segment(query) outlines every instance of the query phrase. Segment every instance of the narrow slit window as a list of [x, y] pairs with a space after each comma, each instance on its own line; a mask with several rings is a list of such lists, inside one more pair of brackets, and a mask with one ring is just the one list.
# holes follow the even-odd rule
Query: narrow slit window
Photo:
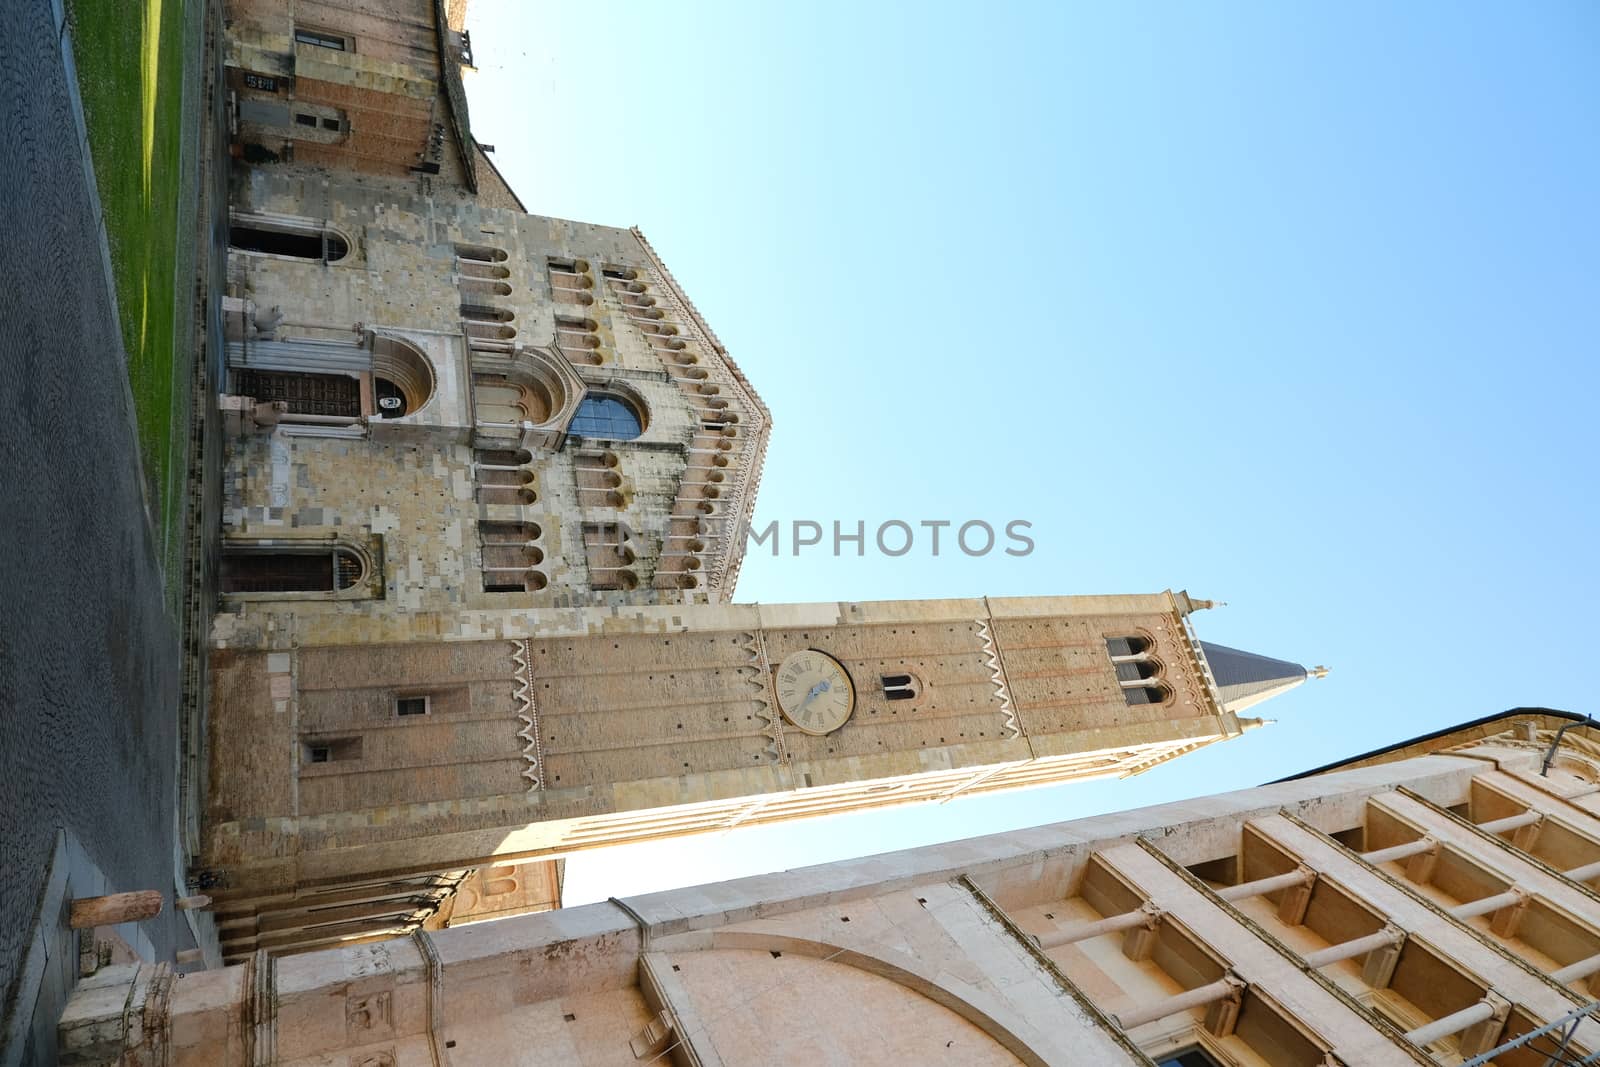
[[430, 709], [430, 704], [428, 696], [406, 696], [396, 698], [396, 714], [401, 717], [412, 716], [420, 716], [428, 714]]
[[296, 113], [295, 120], [297, 124], [315, 128], [318, 124], [317, 117], [313, 115]]

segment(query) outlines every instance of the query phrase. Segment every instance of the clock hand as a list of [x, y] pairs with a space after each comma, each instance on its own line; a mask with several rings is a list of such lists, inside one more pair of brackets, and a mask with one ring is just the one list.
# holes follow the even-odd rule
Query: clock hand
[[825, 679], [812, 687], [809, 691], [806, 697], [796, 709], [797, 714], [801, 711], [819, 695], [830, 690], [831, 685], [829, 680]]

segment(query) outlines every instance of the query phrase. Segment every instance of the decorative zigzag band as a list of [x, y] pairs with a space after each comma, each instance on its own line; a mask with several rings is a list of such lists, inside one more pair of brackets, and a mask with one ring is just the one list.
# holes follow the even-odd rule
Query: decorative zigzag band
[[544, 785], [543, 757], [537, 703], [533, 694], [531, 666], [531, 645], [527, 639], [513, 640], [514, 687], [513, 696], [517, 704], [517, 715], [523, 725], [516, 735], [526, 742], [521, 754], [528, 765], [521, 774], [530, 780], [529, 792], [542, 789]]
[[977, 623], [979, 636], [983, 643], [983, 652], [986, 663], [990, 671], [996, 694], [1001, 702], [1001, 710], [1004, 717], [1004, 727], [1010, 732], [1009, 739], [1014, 739], [1020, 736], [1021, 730], [1011, 699], [1003, 668], [986, 618], [978, 618]]
[[755, 690], [751, 697], [758, 707], [757, 714], [762, 720], [768, 740], [767, 753], [775, 763], [787, 763], [787, 755], [778, 711], [771, 703], [769, 685], [770, 666], [763, 634], [759, 631], [744, 634], [743, 650], [750, 656], [752, 673], [748, 680]]

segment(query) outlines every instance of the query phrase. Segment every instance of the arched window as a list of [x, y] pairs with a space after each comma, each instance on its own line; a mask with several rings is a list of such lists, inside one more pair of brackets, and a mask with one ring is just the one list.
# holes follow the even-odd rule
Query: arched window
[[631, 440], [642, 434], [642, 420], [632, 404], [620, 397], [610, 394], [591, 394], [581, 401], [569, 427], [569, 432], [580, 436], [618, 440]]
[[597, 366], [603, 364], [605, 357], [601, 350], [601, 344], [596, 320], [557, 315], [555, 321], [555, 343], [571, 361]]
[[632, 566], [637, 557], [631, 532], [623, 523], [608, 522], [604, 523], [583, 523], [582, 532], [591, 590], [630, 590], [637, 587], [638, 577]]
[[229, 230], [229, 246], [240, 251], [283, 256], [332, 263], [342, 259], [349, 253], [349, 245], [343, 236], [310, 220], [303, 221], [268, 219], [251, 216], [238, 216], [231, 220]]
[[1115, 664], [1118, 679], [1122, 682], [1136, 682], [1158, 677], [1160, 673], [1160, 665], [1152, 660], [1145, 659], [1120, 662]]
[[460, 311], [462, 318], [470, 321], [489, 322], [509, 322], [513, 320], [515, 314], [509, 310], [488, 305], [470, 304], [460, 304]]
[[454, 247], [457, 257], [462, 260], [483, 263], [497, 263], [506, 261], [508, 257], [507, 251], [498, 247], [458, 243]]
[[1144, 685], [1140, 686], [1124, 687], [1123, 691], [1125, 702], [1130, 705], [1163, 704], [1170, 697], [1170, 690], [1164, 685]]
[[1148, 639], [1135, 635], [1106, 638], [1106, 643], [1109, 654], [1114, 658], [1129, 657], [1143, 655], [1150, 651], [1150, 643]]
[[410, 342], [382, 334], [375, 334], [372, 340], [374, 391], [378, 415], [386, 420], [415, 414], [428, 404], [435, 389], [435, 375], [432, 364], [419, 348]]
[[319, 546], [306, 549], [293, 548], [225, 549], [219, 565], [219, 586], [222, 593], [333, 593], [354, 587], [364, 577], [365, 567], [360, 557], [346, 548]]
[[1152, 643], [1149, 638], [1139, 635], [1121, 635], [1105, 638], [1106, 646], [1118, 682], [1127, 705], [1162, 704], [1170, 698], [1172, 692], [1161, 681], [1163, 667], [1159, 660], [1151, 658]]
[[620, 490], [624, 480], [619, 472], [620, 458], [616, 452], [609, 450], [576, 452], [573, 457], [574, 477], [582, 507], [615, 508], [624, 506], [625, 499]]
[[523, 384], [515, 383], [502, 376], [476, 375], [474, 379], [474, 394], [479, 421], [497, 424], [542, 423], [552, 415], [552, 401], [547, 391], [540, 391]]
[[541, 527], [534, 523], [493, 521], [480, 521], [478, 525], [483, 556], [483, 583], [485, 592], [533, 592], [547, 587], [548, 579], [543, 571], [537, 568], [544, 560], [544, 553], [535, 543], [542, 535]]
[[885, 697], [890, 700], [914, 700], [921, 692], [921, 683], [913, 674], [903, 673], [902, 674], [880, 675], [880, 685]]
[[547, 258], [547, 271], [554, 299], [558, 302], [582, 306], [593, 306], [594, 298], [587, 290], [592, 289], [594, 283], [589, 273], [589, 265], [586, 261]]

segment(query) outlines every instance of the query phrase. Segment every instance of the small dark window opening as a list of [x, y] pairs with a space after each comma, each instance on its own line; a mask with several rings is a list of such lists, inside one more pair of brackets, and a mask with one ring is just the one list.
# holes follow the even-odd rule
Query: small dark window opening
[[316, 116], [308, 114], [302, 114], [296, 113], [295, 120], [297, 124], [314, 128], [319, 124]]
[[362, 739], [358, 736], [345, 738], [325, 739], [305, 743], [305, 763], [323, 763], [359, 760], [362, 754]]
[[229, 246], [238, 250], [328, 262], [338, 261], [348, 254], [348, 244], [340, 237], [326, 231], [296, 231], [269, 229], [246, 225], [231, 225], [229, 232]]
[[1134, 705], [1161, 704], [1165, 702], [1168, 692], [1164, 687], [1156, 686], [1140, 686], [1136, 687], [1124, 687], [1123, 693], [1127, 705]]
[[1147, 639], [1137, 636], [1119, 636], [1105, 639], [1109, 654], [1113, 657], [1123, 657], [1141, 655], [1147, 653], [1150, 649], [1150, 643]]
[[885, 697], [889, 700], [893, 701], [914, 699], [918, 695], [920, 688], [915, 678], [909, 674], [880, 675], [880, 685]]
[[426, 696], [397, 697], [396, 704], [396, 713], [400, 716], [426, 715], [429, 710], [429, 702]]
[[633, 280], [637, 278], [637, 271], [630, 268], [610, 267], [603, 267], [602, 271], [603, 277], [621, 280]]
[[219, 586], [225, 593], [309, 592], [332, 592], [334, 588], [332, 552], [307, 553], [294, 551], [233, 553], [225, 551], [219, 565]]
[[328, 118], [324, 117], [321, 121], [322, 128], [326, 130], [337, 132], [341, 129], [341, 122], [336, 118]]
[[347, 43], [345, 38], [341, 36], [307, 29], [296, 28], [294, 36], [296, 42], [342, 51], [347, 50]]

